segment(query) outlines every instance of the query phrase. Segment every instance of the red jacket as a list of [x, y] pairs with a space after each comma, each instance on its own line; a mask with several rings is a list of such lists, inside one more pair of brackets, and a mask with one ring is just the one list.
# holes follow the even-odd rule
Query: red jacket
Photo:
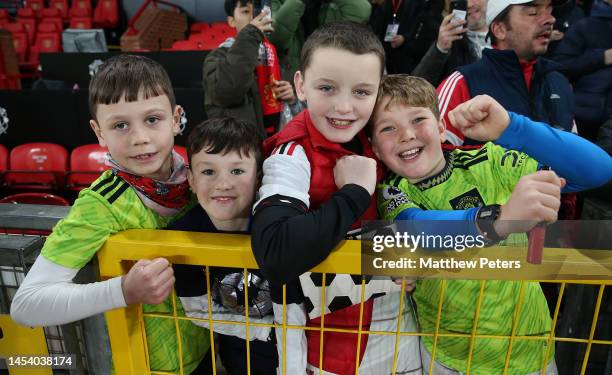
[[[264, 143], [264, 153], [269, 156], [275, 148], [292, 141], [302, 146], [310, 163], [311, 171], [311, 177], [309, 193], [310, 197], [310, 208], [315, 209], [328, 200], [338, 189], [335, 183], [333, 171], [337, 160], [343, 156], [356, 154], [343, 148], [340, 144], [328, 141], [315, 127], [311, 120], [308, 110], [305, 110], [291, 120], [280, 132], [269, 138]], [[355, 374], [355, 355], [357, 348], [357, 335], [337, 332], [324, 332], [323, 370], [338, 374]], [[339, 328], [357, 330], [359, 325], [360, 305], [358, 304], [325, 315], [325, 326]], [[319, 331], [306, 331], [308, 350], [308, 361], [314, 368], [319, 366], [320, 339]], [[362, 325], [362, 330], [369, 330], [373, 309], [373, 299], [364, 302]], [[370, 207], [352, 227], [359, 227], [361, 220], [374, 220], [378, 218], [375, 196], [371, 198]], [[363, 150], [362, 155], [372, 158], [377, 160], [365, 133], [361, 131], [357, 135]], [[362, 335], [360, 349], [360, 363], [367, 345], [367, 335]], [[377, 183], [384, 177], [384, 170], [381, 163], [377, 161]], [[320, 318], [308, 320], [307, 325], [313, 327], [320, 327]]]
[[[310, 208], [315, 209], [330, 198], [332, 194], [338, 190], [335, 183], [333, 172], [336, 162], [341, 157], [349, 155], [355, 155], [355, 153], [345, 149], [340, 144], [328, 141], [315, 127], [311, 120], [308, 110], [304, 110], [290, 121], [280, 132], [269, 138], [264, 143], [264, 151], [267, 156], [278, 146], [293, 141], [302, 146], [311, 165], [311, 177], [309, 193], [310, 197]], [[377, 160], [365, 133], [361, 131], [357, 135], [363, 150], [362, 155]], [[358, 227], [360, 220], [374, 220], [378, 218], [375, 197], [373, 197], [368, 209], [356, 224]], [[377, 183], [384, 177], [384, 171], [382, 164], [377, 161]]]

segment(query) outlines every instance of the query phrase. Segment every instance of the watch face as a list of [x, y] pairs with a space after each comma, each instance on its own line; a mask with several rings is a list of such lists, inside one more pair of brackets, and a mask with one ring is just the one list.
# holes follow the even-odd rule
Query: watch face
[[480, 216], [484, 219], [489, 218], [492, 216], [492, 209], [488, 208], [488, 209], [480, 212], [482, 212]]

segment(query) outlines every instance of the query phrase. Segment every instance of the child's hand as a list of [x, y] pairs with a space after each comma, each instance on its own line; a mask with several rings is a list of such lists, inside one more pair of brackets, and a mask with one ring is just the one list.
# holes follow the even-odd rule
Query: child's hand
[[268, 17], [269, 13], [266, 9], [265, 9], [260, 12], [260, 14], [255, 17], [250, 23], [252, 25], [256, 27], [261, 31], [264, 33], [269, 32], [273, 32], [274, 30], [272, 26], [272, 21], [271, 17]]
[[496, 101], [488, 95], [479, 95], [460, 105], [450, 112], [449, 111], [448, 117], [452, 125], [463, 133], [466, 137], [480, 141], [493, 141], [499, 138], [510, 122], [508, 112]]
[[296, 97], [294, 92], [293, 87], [290, 82], [286, 81], [274, 81], [272, 90], [276, 98], [276, 99], [284, 101], [290, 104], [292, 104], [296, 101]]
[[367, 190], [370, 195], [373, 195], [376, 185], [376, 162], [374, 159], [363, 156], [353, 155], [348, 156], [344, 156], [337, 161], [334, 170], [334, 177], [336, 185], [339, 189], [348, 184], [355, 184], [361, 186]]
[[411, 292], [416, 288], [416, 279], [408, 278], [396, 277], [392, 277], [393, 282], [397, 285], [401, 286], [403, 281], [405, 284], [405, 291], [410, 293]]
[[497, 234], [504, 237], [511, 233], [526, 232], [540, 222], [544, 222], [551, 223], [556, 221], [560, 205], [561, 189], [565, 184], [565, 180], [559, 177], [552, 171], [546, 171], [542, 170], [522, 177], [516, 185], [512, 194], [506, 204], [502, 205], [500, 215], [494, 224]]
[[122, 288], [125, 301], [128, 305], [137, 303], [158, 304], [164, 301], [171, 292], [175, 281], [172, 268], [167, 260], [163, 258], [157, 258], [152, 260], [142, 259], [135, 263], [128, 273], [128, 274], [122, 277]]

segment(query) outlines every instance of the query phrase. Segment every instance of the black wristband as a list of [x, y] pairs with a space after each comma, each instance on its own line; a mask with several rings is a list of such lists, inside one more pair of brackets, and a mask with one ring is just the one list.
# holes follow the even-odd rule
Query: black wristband
[[476, 223], [478, 227], [486, 238], [490, 243], [496, 243], [501, 241], [505, 239], [505, 238], [499, 236], [497, 232], [495, 231], [494, 224], [501, 212], [501, 208], [500, 205], [495, 204], [493, 205], [481, 206], [476, 216]]

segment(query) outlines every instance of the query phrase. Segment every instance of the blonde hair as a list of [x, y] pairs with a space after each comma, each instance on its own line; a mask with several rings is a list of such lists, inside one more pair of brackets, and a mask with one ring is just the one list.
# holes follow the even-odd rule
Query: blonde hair
[[384, 110], [389, 110], [392, 106], [401, 105], [413, 107], [422, 107], [430, 109], [438, 121], [440, 118], [440, 114], [438, 106], [438, 99], [435, 88], [429, 82], [422, 78], [403, 74], [398, 74], [394, 75], [387, 75], [382, 78], [378, 93], [377, 100], [373, 113], [374, 115], [385, 98], [389, 98], [389, 102], [385, 105]]

